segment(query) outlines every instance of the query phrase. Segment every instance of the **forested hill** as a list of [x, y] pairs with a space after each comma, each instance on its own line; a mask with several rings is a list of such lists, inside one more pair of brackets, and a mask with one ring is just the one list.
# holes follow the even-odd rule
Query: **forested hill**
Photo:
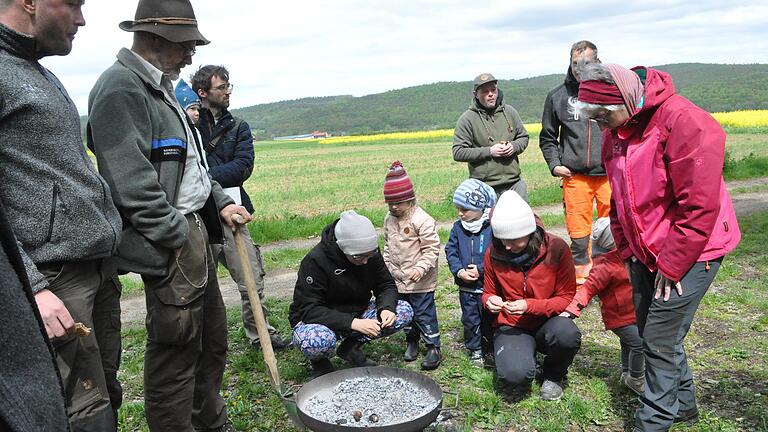
[[[257, 138], [266, 139], [276, 136], [308, 133], [317, 130], [339, 135], [358, 134], [374, 132], [453, 128], [458, 117], [469, 105], [471, 94], [471, 81], [461, 82], [442, 82], [412, 87], [359, 97], [345, 96], [300, 99], [259, 105], [233, 110], [234, 114], [248, 120]], [[656, 68], [669, 72], [673, 77], [678, 92], [710, 112], [729, 111], [743, 109], [768, 109], [768, 64], [745, 65], [699, 64], [698, 63], [663, 65]], [[563, 74], [555, 74], [516, 80], [499, 80], [499, 86], [505, 96], [505, 100], [517, 109], [525, 122], [539, 122], [544, 100], [549, 90], [563, 82]]]

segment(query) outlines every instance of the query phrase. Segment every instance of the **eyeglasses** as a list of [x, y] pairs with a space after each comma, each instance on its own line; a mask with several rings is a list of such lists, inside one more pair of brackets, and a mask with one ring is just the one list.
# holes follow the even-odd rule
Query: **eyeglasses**
[[349, 255], [353, 260], [358, 261], [363, 261], [367, 259], [369, 259], [379, 254], [380, 252], [378, 248], [375, 250], [364, 254], [350, 255]]
[[225, 92], [225, 93], [234, 91], [233, 90], [234, 86], [233, 84], [225, 83], [211, 89], [213, 90], [217, 90], [221, 92]]

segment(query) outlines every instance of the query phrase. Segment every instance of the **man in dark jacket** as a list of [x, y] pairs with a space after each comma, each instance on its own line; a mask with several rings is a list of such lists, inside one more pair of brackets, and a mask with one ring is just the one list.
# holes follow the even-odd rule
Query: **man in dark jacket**
[[[73, 429], [108, 431], [116, 429], [95, 332], [83, 338], [70, 334], [76, 322], [96, 328], [95, 319], [103, 305], [115, 303], [101, 301], [102, 293], [116, 293], [100, 289], [104, 275], [104, 260], [115, 252], [121, 229], [121, 221], [110, 195], [110, 189], [94, 168], [83, 147], [77, 110], [60, 81], [37, 61], [43, 57], [70, 54], [74, 33], [85, 24], [81, 10], [81, 3], [56, 0], [37, 2], [34, 7], [22, 0], [2, 0], [0, 4], [0, 93], [0, 197], [21, 247], [20, 252], [48, 336], [54, 344], [66, 394], [67, 412]], [[12, 347], [2, 345], [3, 352], [18, 354]], [[49, 391], [58, 393], [59, 385], [55, 382]], [[119, 339], [119, 333], [112, 332], [110, 336]]]
[[571, 240], [571, 247], [578, 283], [583, 283], [588, 275], [591, 264], [589, 249], [589, 239], [592, 225], [593, 203], [597, 203], [598, 218], [608, 216], [610, 208], [610, 190], [605, 171], [601, 164], [602, 133], [595, 122], [586, 118], [580, 118], [569, 113], [569, 99], [577, 96], [579, 85], [578, 69], [586, 64], [599, 62], [597, 47], [589, 41], [580, 41], [573, 44], [570, 53], [571, 64], [566, 75], [565, 82], [551, 91], [547, 96], [542, 117], [542, 129], [540, 133], [540, 148], [552, 174], [562, 178], [563, 200], [566, 216], [566, 224]]
[[[211, 175], [237, 203], [241, 203], [250, 213], [255, 211], [243, 184], [251, 175], [254, 164], [253, 138], [248, 123], [232, 115], [228, 110], [233, 87], [229, 82], [229, 74], [226, 68], [222, 66], [207, 65], [200, 68], [192, 78], [192, 88], [202, 102], [198, 127], [200, 129]], [[225, 266], [238, 287], [242, 302], [242, 317], [246, 336], [253, 347], [258, 347], [260, 342], [245, 284], [245, 275], [234, 242], [233, 231], [224, 229], [224, 243], [213, 246], [214, 258]], [[260, 248], [253, 241], [247, 228], [239, 231], [248, 254], [265, 318], [268, 317], [264, 295], [264, 279], [265, 273]], [[288, 346], [289, 342], [282, 339], [275, 328], [268, 324], [268, 329], [273, 348], [282, 349]]]
[[374, 338], [391, 335], [412, 321], [413, 311], [409, 303], [399, 300], [396, 285], [379, 252], [378, 235], [369, 219], [351, 210], [342, 213], [339, 219], [324, 228], [320, 242], [305, 256], [300, 265], [292, 303], [289, 310], [289, 320], [293, 329], [293, 343], [311, 362], [314, 376], [332, 371], [333, 367], [329, 359], [333, 354], [338, 336], [344, 338], [336, 351], [337, 355], [355, 366], [370, 366], [376, 364], [367, 358], [361, 349], [362, 344]]
[[469, 176], [482, 181], [494, 188], [497, 196], [509, 189], [514, 190], [527, 201], [527, 187], [521, 176], [518, 157], [528, 146], [529, 136], [517, 111], [510, 105], [504, 103], [503, 93], [498, 88], [496, 79], [490, 73], [484, 73], [475, 77], [473, 85], [473, 98], [469, 108], [459, 119], [455, 128], [452, 150], [455, 161], [468, 163]]
[[61, 432], [69, 430], [65, 409], [63, 389], [56, 366], [53, 348], [47, 341], [45, 327], [36, 307], [35, 298], [30, 286], [23, 260], [4, 208], [0, 202], [0, 304], [2, 308], [0, 315], [0, 387], [0, 430], [14, 432], [36, 432], [40, 431]]
[[95, 151], [99, 169], [111, 187], [113, 198], [124, 219], [125, 228], [115, 261], [120, 270], [140, 273], [144, 283], [147, 308], [147, 343], [144, 365], [145, 412], [150, 431], [230, 431], [225, 403], [220, 393], [227, 349], [227, 329], [226, 312], [216, 278], [216, 267], [208, 244], [221, 240], [222, 219], [232, 229], [232, 215], [239, 214], [247, 221], [252, 219], [246, 209], [234, 204], [207, 172], [203, 150], [189, 118], [175, 99], [171, 80], [178, 78], [181, 68], [189, 64], [197, 46], [209, 43], [199, 32], [190, 0], [140, 0], [133, 21], [122, 22], [119, 28], [134, 33], [132, 48], [120, 50], [114, 64], [101, 75], [91, 92], [89, 99], [88, 141]]

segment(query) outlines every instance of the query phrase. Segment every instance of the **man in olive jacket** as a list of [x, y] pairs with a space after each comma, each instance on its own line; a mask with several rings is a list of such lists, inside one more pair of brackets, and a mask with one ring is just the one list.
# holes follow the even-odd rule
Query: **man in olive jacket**
[[514, 190], [527, 201], [527, 187], [521, 176], [518, 157], [528, 146], [529, 136], [518, 113], [511, 105], [505, 104], [502, 92], [498, 89], [497, 80], [489, 73], [484, 73], [477, 76], [474, 81], [473, 99], [469, 108], [459, 119], [455, 128], [452, 151], [454, 160], [468, 163], [469, 176], [482, 181], [494, 188], [497, 196], [509, 189]]
[[216, 271], [209, 241], [221, 241], [221, 218], [231, 230], [235, 213], [250, 221], [250, 214], [242, 207], [234, 204], [207, 172], [203, 150], [189, 118], [176, 100], [171, 82], [190, 61], [196, 46], [209, 43], [198, 30], [190, 0], [140, 0], [134, 21], [121, 22], [120, 29], [134, 33], [133, 46], [118, 53], [116, 62], [98, 79], [89, 97], [88, 142], [94, 148], [100, 171], [111, 186], [114, 201], [123, 216], [125, 227], [116, 258], [119, 270], [140, 273], [145, 284], [147, 341], [144, 369], [145, 411], [150, 431], [230, 431], [224, 400], [220, 394], [227, 346], [226, 312], [216, 278]]

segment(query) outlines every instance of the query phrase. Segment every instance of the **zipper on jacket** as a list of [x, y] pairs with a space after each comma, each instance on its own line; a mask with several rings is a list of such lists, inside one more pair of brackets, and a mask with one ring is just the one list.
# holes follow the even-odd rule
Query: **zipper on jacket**
[[525, 293], [526, 295], [527, 287], [527, 281], [528, 271], [524, 271], [523, 274], [524, 274], [523, 291], [523, 298], [526, 298]]
[[586, 164], [585, 168], [587, 173], [589, 172], [590, 168], [589, 169], [590, 164], [591, 148], [591, 120], [587, 119], [588, 138], [587, 141], [587, 157]]
[[46, 243], [51, 241], [53, 230], [56, 209], [59, 191], [57, 183], [54, 183], [53, 186], [49, 222], [49, 227], [48, 232], [46, 238]]
[[470, 237], [470, 248], [471, 246], [470, 253], [470, 260], [469, 264], [471, 265], [474, 264], [474, 236]]

